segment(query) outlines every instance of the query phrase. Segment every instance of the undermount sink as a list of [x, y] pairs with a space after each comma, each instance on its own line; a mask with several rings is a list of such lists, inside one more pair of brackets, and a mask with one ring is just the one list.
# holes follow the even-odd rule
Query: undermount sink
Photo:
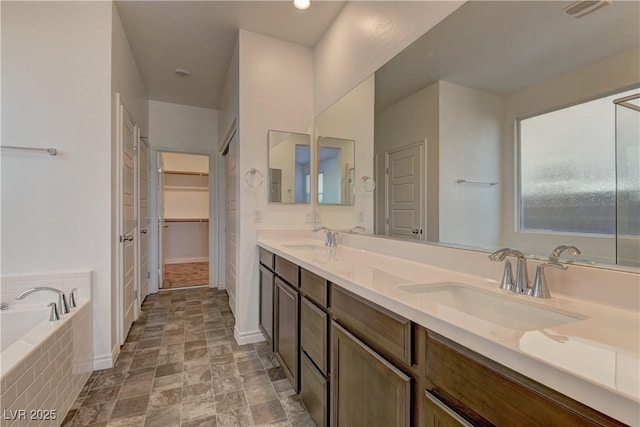
[[[512, 297], [495, 294], [459, 283], [451, 282], [440, 282], [442, 283], [399, 285], [397, 289], [413, 294], [424, 302], [446, 307], [506, 328], [525, 331], [542, 329], [583, 320], [584, 318], [577, 314], [561, 312], [524, 301], [525, 296], [516, 296]], [[514, 299], [522, 297], [523, 301], [518, 301]]]

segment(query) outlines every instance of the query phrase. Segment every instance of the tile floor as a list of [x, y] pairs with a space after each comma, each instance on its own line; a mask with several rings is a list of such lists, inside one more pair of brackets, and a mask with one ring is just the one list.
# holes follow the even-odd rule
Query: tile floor
[[143, 305], [143, 314], [133, 325], [114, 368], [93, 373], [64, 421], [62, 426], [156, 426], [160, 427], [181, 426], [315, 426], [299, 397], [295, 394], [270, 350], [264, 343], [241, 345], [236, 344], [233, 335], [234, 318], [229, 308], [226, 292], [208, 288], [174, 290], [148, 296]]

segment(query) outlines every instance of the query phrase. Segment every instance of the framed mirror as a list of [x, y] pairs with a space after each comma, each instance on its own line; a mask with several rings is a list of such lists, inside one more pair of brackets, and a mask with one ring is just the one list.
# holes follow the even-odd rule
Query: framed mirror
[[351, 140], [331, 137], [319, 136], [317, 142], [317, 200], [319, 204], [349, 205], [353, 205], [355, 201], [355, 141]]
[[311, 200], [310, 182], [311, 164], [310, 135], [306, 134], [269, 130], [268, 135], [268, 183], [267, 187], [269, 203], [300, 204], [308, 204]]
[[[505, 1], [467, 2], [464, 4], [316, 118], [322, 131], [348, 124], [374, 136], [370, 139], [358, 139], [357, 151], [370, 144], [371, 158], [358, 155], [357, 170], [370, 170], [376, 184], [372, 200], [349, 211], [325, 213], [319, 205], [319, 224], [332, 228], [351, 228], [361, 218], [373, 220], [367, 232], [399, 239], [413, 239], [428, 243], [490, 251], [503, 246], [515, 247], [530, 255], [547, 258], [556, 245], [575, 244], [583, 253], [574, 257], [564, 254], [560, 261], [588, 264], [637, 266], [640, 261], [640, 238], [636, 225], [625, 219], [640, 217], [640, 178], [620, 180], [630, 174], [616, 170], [616, 145], [619, 157], [636, 159], [640, 141], [624, 129], [638, 129], [640, 110], [621, 106], [620, 99], [636, 100], [640, 90], [640, 2], [614, 2], [579, 19], [563, 13], [571, 2]], [[370, 99], [369, 107], [344, 108], [356, 99]], [[632, 200], [621, 209], [621, 200]], [[628, 171], [638, 167], [625, 163]], [[366, 85], [369, 95], [361, 96]]]

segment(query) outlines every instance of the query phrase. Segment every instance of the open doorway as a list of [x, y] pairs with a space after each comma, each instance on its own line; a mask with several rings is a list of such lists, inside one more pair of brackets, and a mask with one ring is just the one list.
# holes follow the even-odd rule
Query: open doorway
[[169, 152], [158, 152], [159, 162], [158, 210], [161, 214], [159, 237], [158, 263], [161, 267], [159, 284], [162, 289], [175, 289], [210, 285], [209, 273], [209, 156], [192, 154]]

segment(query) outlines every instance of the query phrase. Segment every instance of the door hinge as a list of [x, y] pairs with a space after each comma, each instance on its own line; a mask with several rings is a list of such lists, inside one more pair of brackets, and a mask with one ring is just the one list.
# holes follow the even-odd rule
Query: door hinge
[[125, 236], [121, 235], [119, 237], [119, 242], [122, 243], [123, 241], [123, 237]]
[[150, 271], [148, 271], [147, 274], [147, 279], [150, 279]]
[[134, 300], [137, 300], [138, 298], [138, 291], [136, 290], [134, 290]]
[[133, 146], [133, 151], [134, 155], [137, 155], [138, 149], [136, 145]]
[[132, 222], [132, 226], [133, 228], [137, 228], [138, 226], [138, 220], [137, 218], [133, 218]]
[[389, 218], [386, 218], [385, 221], [388, 226], [389, 223]]
[[388, 166], [385, 170], [385, 172], [388, 176], [389, 172], [389, 170]]

